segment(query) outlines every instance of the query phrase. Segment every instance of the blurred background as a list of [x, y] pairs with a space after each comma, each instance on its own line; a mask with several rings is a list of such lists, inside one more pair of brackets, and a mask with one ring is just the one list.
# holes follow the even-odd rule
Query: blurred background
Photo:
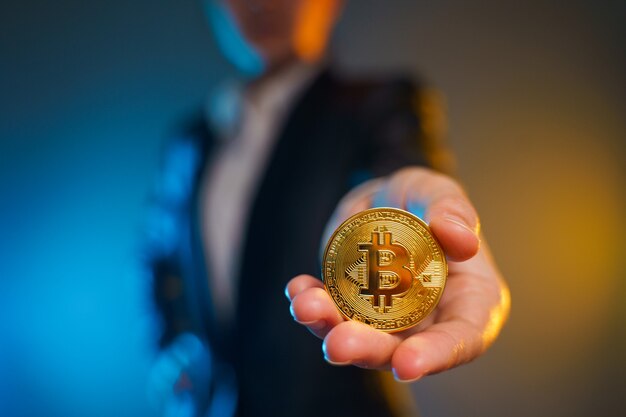
[[[512, 289], [513, 313], [501, 337], [485, 357], [456, 370], [428, 378], [412, 385], [424, 416], [551, 416], [624, 415], [626, 370], [626, 219], [626, 3], [622, 1], [458, 0], [352, 0], [336, 33], [335, 58], [348, 72], [406, 71], [441, 90], [448, 115], [448, 140], [458, 159], [457, 172], [481, 213], [485, 234]], [[214, 45], [199, 0], [90, 2], [70, 0], [51, 2], [24, 0], [0, 4], [0, 415], [5, 416], [152, 416], [145, 386], [153, 356], [153, 325], [147, 296], [149, 289], [138, 262], [141, 231], [148, 195], [164, 141], [187, 114], [202, 105], [211, 86], [231, 70]]]

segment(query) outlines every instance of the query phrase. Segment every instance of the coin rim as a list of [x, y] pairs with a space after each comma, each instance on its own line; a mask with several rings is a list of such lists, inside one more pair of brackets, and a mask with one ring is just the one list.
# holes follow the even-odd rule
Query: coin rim
[[333, 301], [337, 309], [345, 319], [357, 321], [347, 316], [339, 306], [337, 302], [330, 292], [326, 282], [325, 271], [325, 267], [331, 242], [342, 228], [348, 223], [355, 219], [371, 212], [382, 211], [388, 211], [397, 212], [415, 220], [426, 229], [431, 236], [435, 244], [442, 254], [442, 260], [445, 272], [444, 277], [444, 281], [437, 299], [433, 304], [431, 310], [423, 317], [418, 321], [406, 326], [392, 329], [382, 329], [371, 326], [365, 323], [362, 323], [377, 330], [387, 333], [396, 333], [414, 327], [431, 315], [438, 305], [445, 289], [447, 283], [448, 273], [448, 266], [445, 254], [439, 242], [432, 232], [430, 228], [426, 222], [411, 212], [402, 209], [391, 207], [377, 207], [361, 211], [351, 216], [339, 225], [334, 231], [328, 240], [326, 244], [322, 261], [321, 272], [322, 281], [324, 285], [324, 289]]

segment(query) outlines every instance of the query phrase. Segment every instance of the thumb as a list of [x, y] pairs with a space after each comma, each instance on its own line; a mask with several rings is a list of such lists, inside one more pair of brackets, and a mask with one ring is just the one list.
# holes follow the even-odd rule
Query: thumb
[[402, 208], [418, 216], [427, 222], [450, 260], [457, 261], [463, 261], [471, 258], [477, 253], [480, 245], [479, 233], [480, 229], [480, 223], [475, 209], [461, 186], [452, 178], [425, 168], [407, 168], [397, 172], [385, 183], [378, 190], [373, 197], [372, 206], [386, 206]]

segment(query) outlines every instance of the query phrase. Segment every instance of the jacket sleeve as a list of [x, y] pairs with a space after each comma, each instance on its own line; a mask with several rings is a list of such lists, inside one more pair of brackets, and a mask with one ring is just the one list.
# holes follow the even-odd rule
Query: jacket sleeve
[[163, 159], [149, 201], [144, 229], [144, 263], [151, 286], [152, 305], [159, 333], [158, 345], [163, 348], [179, 335], [193, 330], [193, 323], [187, 291], [189, 277], [185, 267], [186, 235], [189, 210], [198, 161], [197, 148], [194, 142], [184, 137], [169, 141], [163, 153]]

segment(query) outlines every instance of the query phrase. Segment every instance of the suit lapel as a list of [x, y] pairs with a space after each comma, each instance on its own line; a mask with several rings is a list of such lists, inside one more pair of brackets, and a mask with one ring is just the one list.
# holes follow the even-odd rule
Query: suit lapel
[[262, 236], [259, 228], [262, 223], [267, 221], [266, 213], [274, 207], [279, 211], [286, 209], [281, 199], [289, 191], [283, 188], [293, 165], [303, 161], [296, 160], [298, 148], [309, 141], [313, 133], [312, 127], [323, 118], [324, 109], [322, 107], [331, 79], [329, 72], [325, 70], [316, 78], [300, 97], [295, 105], [285, 118], [285, 123], [280, 131], [278, 140], [266, 166], [263, 176], [255, 193], [242, 243], [241, 260], [242, 265], [239, 274], [237, 321], [249, 317], [253, 317], [255, 309], [253, 300], [263, 300], [265, 292], [271, 287], [264, 286], [262, 282], [254, 277], [250, 269], [258, 252], [257, 247], [262, 244]]

